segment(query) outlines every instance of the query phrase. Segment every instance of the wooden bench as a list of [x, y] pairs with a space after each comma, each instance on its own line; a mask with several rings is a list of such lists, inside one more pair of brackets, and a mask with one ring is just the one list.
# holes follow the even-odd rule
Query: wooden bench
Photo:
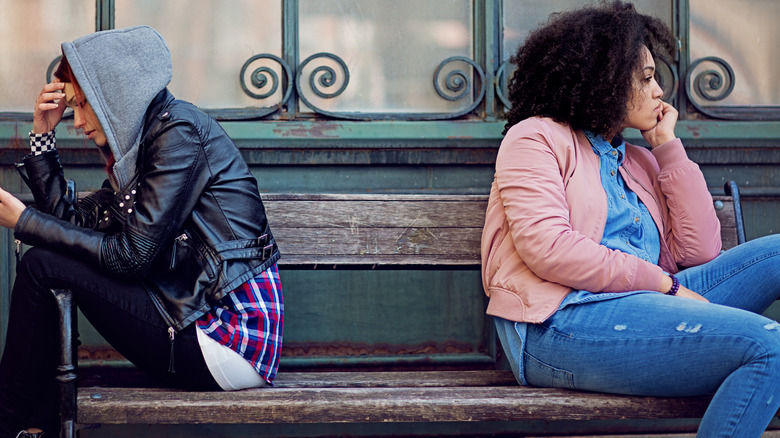
[[[398, 422], [405, 423], [480, 422], [700, 418], [709, 402], [709, 397], [669, 398], [619, 396], [563, 390], [520, 387], [509, 370], [419, 371], [372, 372], [368, 371], [304, 372], [280, 372], [275, 387], [231, 392], [194, 392], [150, 387], [104, 386], [83, 386], [76, 389], [70, 329], [73, 315], [69, 291], [53, 291], [60, 304], [63, 339], [62, 364], [60, 371], [63, 436], [71, 438], [82, 425], [101, 424], [375, 423]], [[476, 195], [263, 195], [271, 225], [283, 255], [280, 267], [341, 267], [373, 269], [399, 267], [479, 269], [481, 232], [488, 196]], [[745, 241], [738, 191], [734, 182], [726, 185], [727, 196], [712, 197], [721, 223], [724, 249]]]

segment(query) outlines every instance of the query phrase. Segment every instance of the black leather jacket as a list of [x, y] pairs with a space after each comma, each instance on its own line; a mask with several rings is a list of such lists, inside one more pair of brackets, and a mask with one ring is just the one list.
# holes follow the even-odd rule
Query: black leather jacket
[[139, 153], [136, 178], [117, 194], [104, 183], [104, 188], [77, 201], [72, 182], [65, 180], [57, 151], [27, 157], [17, 166], [34, 196], [36, 208], [29, 207], [24, 210], [15, 228], [15, 236], [24, 243], [56, 250], [98, 265], [109, 274], [132, 281], [140, 278], [163, 317], [174, 330], [179, 331], [205, 313], [229, 292], [262, 272], [279, 259], [280, 255], [268, 225], [256, 181], [238, 150], [220, 126], [214, 120], [191, 104], [176, 100], [166, 89], [159, 93], [147, 110]]

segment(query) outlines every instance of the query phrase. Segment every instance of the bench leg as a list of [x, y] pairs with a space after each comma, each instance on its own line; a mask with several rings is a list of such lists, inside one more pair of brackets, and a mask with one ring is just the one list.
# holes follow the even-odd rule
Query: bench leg
[[74, 361], [72, 332], [74, 320], [74, 311], [71, 291], [64, 289], [52, 289], [59, 311], [60, 349], [60, 364], [57, 369], [57, 379], [59, 383], [60, 402], [61, 438], [74, 438], [76, 434], [76, 377]]

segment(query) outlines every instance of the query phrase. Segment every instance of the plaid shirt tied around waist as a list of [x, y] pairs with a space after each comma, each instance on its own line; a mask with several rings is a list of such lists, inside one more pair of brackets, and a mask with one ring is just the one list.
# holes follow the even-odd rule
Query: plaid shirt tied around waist
[[218, 304], [196, 321], [198, 328], [211, 338], [233, 350], [250, 362], [267, 383], [272, 384], [277, 372], [282, 344], [283, 312], [282, 286], [278, 274], [277, 264], [273, 264], [259, 276], [248, 281], [221, 299]]

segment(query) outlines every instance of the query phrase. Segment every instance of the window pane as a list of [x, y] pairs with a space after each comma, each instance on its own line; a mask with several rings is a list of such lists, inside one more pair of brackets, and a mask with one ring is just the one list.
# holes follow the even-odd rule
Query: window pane
[[[334, 69], [336, 85], [324, 88], [315, 74], [314, 88], [324, 93], [335, 93], [342, 87], [345, 75], [336, 61], [322, 57], [312, 60], [301, 72], [302, 95], [314, 106], [327, 111], [350, 112], [454, 112], [467, 107], [474, 101], [472, 93], [466, 92], [461, 100], [450, 101], [438, 94], [434, 87], [434, 73], [440, 63], [453, 56], [461, 56], [472, 60], [472, 15], [471, 0], [327, 0], [300, 0], [299, 6], [300, 58], [302, 63], [311, 55], [322, 52], [330, 53], [343, 61], [348, 69], [349, 81], [341, 94], [332, 98], [318, 97], [310, 85], [309, 79], [316, 68], [326, 65]], [[468, 63], [454, 61], [438, 76], [443, 80], [453, 68], [465, 74], [465, 79], [474, 90], [473, 69]], [[451, 97], [457, 93], [447, 89], [446, 85], [440, 85], [443, 94]]]
[[72, 40], [95, 30], [95, 0], [0, 0], [0, 51], [2, 58], [0, 65], [0, 83], [4, 84], [3, 89], [3, 98], [0, 102], [0, 111], [32, 112], [35, 98], [46, 81], [46, 73], [49, 66], [61, 53], [60, 46], [62, 42]]
[[[580, 0], [548, 0], [544, 1], [532, 0], [503, 1], [503, 59], [508, 60], [516, 51], [520, 43], [526, 38], [527, 34], [545, 22], [551, 13], [575, 9], [588, 5], [600, 5], [597, 1], [584, 2]], [[661, 19], [671, 27], [672, 23], [672, 0], [633, 0], [632, 2], [638, 11], [642, 13], [655, 16]]]
[[[780, 3], [776, 0], [719, 0], [716, 7], [708, 0], [690, 0], [690, 60], [692, 68], [697, 61], [707, 57], [721, 58], [733, 71], [733, 78], [729, 79], [726, 68], [713, 62], [701, 62], [690, 74], [693, 93], [689, 97], [702, 106], [765, 105], [780, 105], [780, 62], [777, 56], [780, 39], [780, 29], [777, 24], [780, 19]], [[702, 75], [702, 81], [694, 80], [701, 74], [709, 70], [716, 71], [724, 81], [722, 85], [709, 81], [712, 76]], [[732, 83], [734, 91], [724, 96]], [[702, 92], [696, 92], [698, 83], [703, 87]], [[708, 100], [703, 95], [709, 95], [715, 100]]]
[[[133, 1], [116, 1], [116, 28], [145, 24], [159, 31], [169, 45], [173, 61], [173, 80], [170, 87], [172, 93], [201, 107], [214, 108], [261, 107], [275, 105], [281, 101], [283, 93], [282, 85], [278, 85], [276, 92], [264, 99], [253, 98], [242, 90], [242, 82], [239, 78], [243, 65], [255, 55], [266, 53], [281, 56], [281, 5], [279, 0], [232, 0], [228, 2], [216, 0], [137, 0]], [[278, 62], [258, 60], [251, 63], [246, 70], [244, 83], [251, 92], [261, 96], [272, 88], [271, 80], [262, 88], [252, 85], [248, 78], [255, 69], [270, 67], [278, 77], [283, 77], [282, 68]]]

